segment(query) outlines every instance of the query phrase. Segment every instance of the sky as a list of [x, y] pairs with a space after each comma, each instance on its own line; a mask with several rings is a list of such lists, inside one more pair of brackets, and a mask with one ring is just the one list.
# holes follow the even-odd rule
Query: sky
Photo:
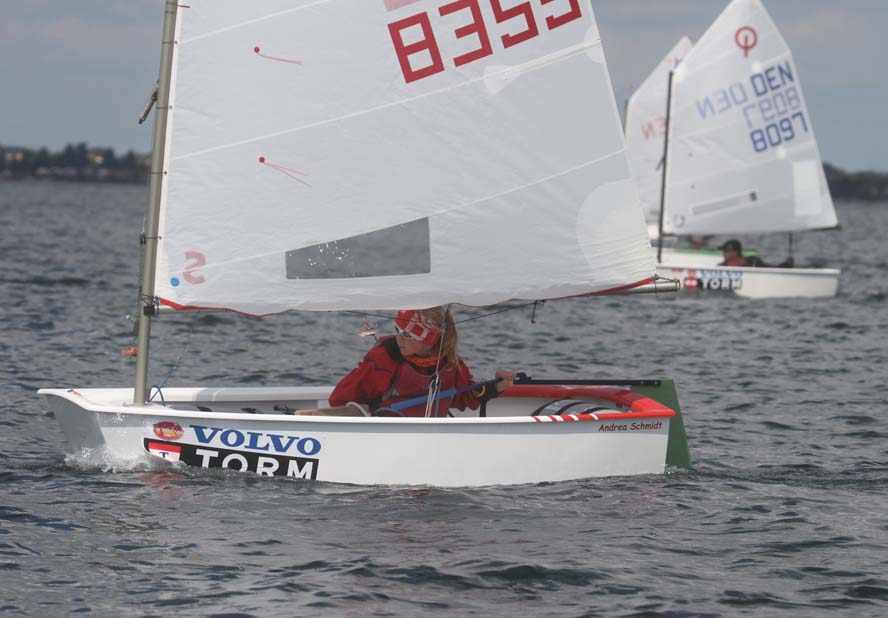
[[[149, 152], [153, 124], [137, 125], [137, 119], [157, 79], [164, 0], [0, 0], [0, 145], [61, 149], [65, 144], [81, 142], [122, 151]], [[823, 159], [846, 169], [888, 171], [888, 123], [884, 120], [888, 101], [888, 43], [888, 0], [763, 0], [793, 53]], [[592, 0], [619, 108], [625, 99], [684, 33], [697, 40], [726, 5], [728, 0]]]

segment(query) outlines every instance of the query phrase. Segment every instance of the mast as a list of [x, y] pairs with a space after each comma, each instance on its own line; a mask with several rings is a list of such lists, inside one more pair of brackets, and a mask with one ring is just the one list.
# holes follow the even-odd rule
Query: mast
[[166, 0], [162, 42], [162, 48], [158, 89], [149, 186], [149, 198], [146, 210], [143, 244], [143, 268], [139, 296], [139, 305], [136, 373], [133, 404], [139, 406], [146, 404], [147, 394], [150, 324], [151, 316], [155, 314], [155, 266], [157, 255], [157, 241], [166, 137], [173, 54], [178, 5], [179, 0]]
[[664, 141], [664, 151], [662, 161], [661, 194], [660, 199], [660, 209], [658, 221], [657, 263], [662, 262], [662, 255], [664, 228], [665, 203], [666, 181], [669, 140], [669, 135], [671, 123], [671, 104], [672, 86], [674, 71], [670, 71], [668, 80], [667, 95], [666, 123]]

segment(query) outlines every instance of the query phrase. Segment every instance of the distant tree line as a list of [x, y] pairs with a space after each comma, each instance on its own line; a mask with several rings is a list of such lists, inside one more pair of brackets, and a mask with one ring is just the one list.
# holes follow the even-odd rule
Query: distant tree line
[[888, 202], [888, 173], [881, 173], [872, 171], [856, 172], [848, 172], [825, 162], [824, 168], [831, 193], [834, 199], [870, 201], [870, 202], [881, 201]]
[[120, 182], [146, 182], [149, 169], [149, 156], [140, 155], [131, 150], [120, 156], [111, 148], [94, 148], [82, 142], [77, 144], [69, 144], [61, 152], [50, 152], [47, 148], [33, 149], [0, 145], [0, 178], [18, 179], [31, 177], [51, 179]]
[[[149, 155], [136, 154], [131, 150], [120, 156], [111, 148], [92, 148], [82, 143], [67, 145], [62, 151], [53, 153], [44, 148], [36, 150], [0, 145], [0, 178], [21, 178], [32, 177], [53, 179], [122, 182], [146, 182], [150, 163]], [[888, 173], [871, 172], [848, 172], [825, 162], [824, 169], [833, 198], [837, 200], [888, 201]]]

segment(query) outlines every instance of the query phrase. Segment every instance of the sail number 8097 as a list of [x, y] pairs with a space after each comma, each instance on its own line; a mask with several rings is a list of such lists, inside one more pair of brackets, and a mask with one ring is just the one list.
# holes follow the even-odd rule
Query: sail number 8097
[[802, 111], [798, 111], [787, 117], [781, 119], [776, 122], [768, 124], [764, 127], [750, 132], [750, 138], [756, 154], [766, 151], [770, 147], [776, 147], [787, 142], [794, 140], [801, 129], [806, 133], [808, 132], [808, 124]]
[[[389, 24], [389, 30], [406, 84], [444, 71], [445, 67], [438, 41], [439, 34], [434, 31], [428, 12], [422, 12]], [[453, 16], [456, 22], [458, 13], [466, 13], [453, 31], [457, 39], [474, 37], [476, 46], [472, 50], [453, 58], [454, 65], [458, 67], [493, 54], [493, 45], [478, 0], [453, 0], [440, 5], [437, 10], [441, 17]], [[506, 49], [538, 36], [540, 29], [531, 2], [527, 1], [503, 8], [504, 0], [488, 0], [496, 23], [502, 25], [512, 20], [516, 29], [500, 36], [502, 47]], [[543, 6], [553, 3], [557, 5], [544, 19], [546, 29], [552, 30], [582, 17], [580, 0], [537, 0]], [[417, 67], [411, 62], [411, 57], [418, 58]]]

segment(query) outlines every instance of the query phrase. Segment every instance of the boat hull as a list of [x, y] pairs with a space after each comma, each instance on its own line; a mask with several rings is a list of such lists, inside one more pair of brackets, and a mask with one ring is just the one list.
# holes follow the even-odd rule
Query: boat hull
[[[330, 388], [252, 389], [165, 389], [165, 404], [131, 405], [132, 389], [42, 390], [75, 453], [91, 453], [102, 460], [124, 465], [161, 460], [200, 467], [248, 471], [266, 475], [365, 485], [483, 486], [559, 481], [594, 477], [663, 473], [667, 462], [666, 452], [675, 411], [649, 398], [627, 390], [612, 387], [550, 388], [515, 386], [504, 396], [489, 403], [489, 417], [467, 416], [431, 419], [301, 416], [278, 411], [324, 407]], [[576, 409], [599, 409], [592, 413], [530, 415], [548, 402], [569, 398], [589, 403]]]
[[681, 284], [681, 294], [702, 296], [719, 295], [730, 295], [753, 299], [780, 298], [830, 298], [836, 296], [840, 271], [836, 269], [820, 268], [774, 268], [710, 266], [693, 263], [673, 263], [665, 262], [657, 265], [657, 274], [662, 277], [679, 280]]
[[[690, 249], [663, 247], [661, 254], [661, 262], [665, 265], [671, 265], [675, 264], [687, 268], [714, 268], [724, 261], [724, 257], [722, 252], [718, 250], [706, 249]], [[746, 255], [750, 255], [749, 251]]]

